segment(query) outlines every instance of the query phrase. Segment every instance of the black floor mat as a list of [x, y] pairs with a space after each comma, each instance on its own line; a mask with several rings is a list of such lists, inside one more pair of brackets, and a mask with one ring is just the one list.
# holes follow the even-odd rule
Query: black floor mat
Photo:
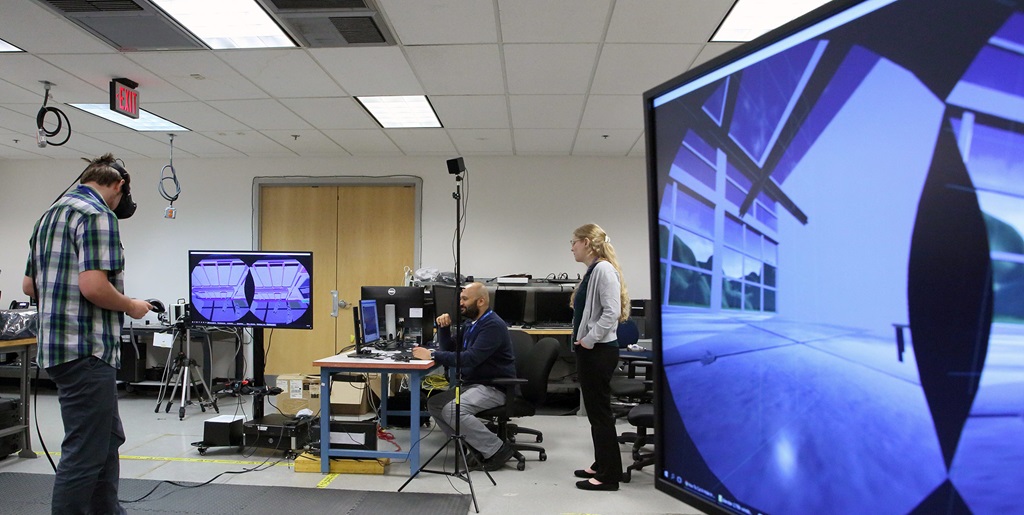
[[[469, 512], [471, 497], [463, 495], [367, 491], [223, 484], [211, 484], [196, 488], [185, 488], [153, 480], [120, 479], [119, 496], [122, 500], [138, 499], [158, 486], [144, 501], [121, 504], [130, 513], [140, 513], [149, 515], [172, 514], [196, 514], [213, 515], [305, 513], [360, 515], [378, 515], [382, 513], [401, 513], [405, 515], [445, 515]], [[50, 499], [54, 477], [50, 474], [0, 473], [0, 490], [3, 494], [3, 512], [24, 515], [51, 514]]]

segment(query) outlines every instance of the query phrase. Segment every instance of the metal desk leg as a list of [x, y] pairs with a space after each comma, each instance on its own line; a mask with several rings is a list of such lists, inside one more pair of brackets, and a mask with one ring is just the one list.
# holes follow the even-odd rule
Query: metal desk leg
[[[380, 396], [379, 423], [381, 427], [387, 427], [387, 402], [389, 395], [388, 389], [390, 380], [388, 371], [380, 372], [381, 378]], [[369, 385], [369, 377], [367, 377], [367, 385]]]
[[22, 449], [19, 453], [19, 457], [26, 458], [37, 458], [37, 455], [32, 451], [30, 433], [30, 411], [29, 380], [30, 360], [28, 355], [31, 345], [26, 345], [21, 351], [21, 372], [20, 387], [22, 407], [22, 423], [25, 427], [22, 433], [22, 438], [23, 442]]
[[330, 388], [331, 374], [329, 368], [321, 368], [320, 401], [321, 405], [320, 410], [320, 451], [321, 473], [326, 474], [330, 472], [330, 397]]
[[420, 454], [419, 443], [420, 437], [421, 397], [420, 392], [423, 373], [419, 371], [411, 371], [410, 376], [410, 438], [409, 453], [410, 475], [414, 474], [420, 469]]

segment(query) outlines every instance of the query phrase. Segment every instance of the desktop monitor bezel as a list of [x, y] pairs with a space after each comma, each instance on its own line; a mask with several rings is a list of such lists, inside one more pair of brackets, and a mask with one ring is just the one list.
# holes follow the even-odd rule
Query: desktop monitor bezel
[[[216, 250], [187, 250], [189, 300], [188, 323], [194, 326], [248, 327], [313, 330], [314, 309], [313, 288], [314, 266], [313, 252], [309, 251]], [[297, 286], [291, 289], [298, 292], [301, 296], [295, 301], [306, 306], [300, 315], [292, 321], [269, 321], [260, 318], [253, 311], [255, 288], [255, 281], [251, 274], [251, 268], [256, 262], [281, 259], [294, 259], [305, 272], [305, 279]], [[206, 259], [234, 259], [247, 266], [244, 275], [236, 286], [245, 297], [245, 311], [233, 320], [219, 320], [213, 319], [205, 314], [205, 301], [198, 292], [199, 285], [195, 273], [198, 266]], [[240, 312], [240, 305], [233, 310]], [[285, 294], [291, 294], [291, 290]]]
[[[654, 114], [662, 107], [663, 113], [684, 111], [695, 118], [701, 113], [687, 105], [672, 106], [670, 99], [663, 104], [654, 104], [659, 97], [671, 97], [676, 91], [694, 91], [747, 71], [745, 63], [760, 61], [768, 51], [783, 46], [791, 36], [814, 34], [809, 39], [829, 38], [840, 41], [843, 47], [864, 46], [877, 55], [881, 65], [907, 72], [907, 84], [916, 80], [923, 84], [934, 77], [926, 73], [946, 73], [948, 69], [965, 73], [968, 65], [956, 60], [956, 67], [948, 54], [953, 54], [961, 39], [973, 38], [973, 42], [995, 39], [991, 32], [984, 34], [980, 24], [970, 22], [992, 15], [999, 9], [1020, 15], [1022, 7], [1018, 1], [1015, 8], [1011, 2], [962, 2], [962, 9], [953, 2], [835, 0], [812, 12], [732, 51], [728, 52], [643, 94], [646, 139], [649, 243], [651, 294], [654, 300], [651, 313], [655, 363], [655, 428], [654, 427], [657, 462], [654, 470], [655, 488], [710, 513], [760, 513], [761, 510], [798, 514], [807, 513], [794, 499], [818, 498], [829, 504], [828, 512], [879, 512], [866, 507], [872, 499], [889, 499], [880, 495], [887, 489], [904, 493], [916, 486], [914, 493], [923, 492], [920, 498], [911, 499], [912, 503], [888, 505], [891, 513], [967, 513], [976, 507], [971, 505], [987, 495], [1005, 507], [1020, 506], [1002, 477], [1006, 475], [996, 468], [968, 477], [966, 466], [956, 470], [957, 461], [942, 463], [943, 455], [929, 456], [930, 463], [905, 461], [906, 468], [890, 473], [899, 480], [872, 490], [874, 495], [852, 495], [852, 499], [837, 499], [836, 492], [859, 492], [853, 488], [883, 476], [870, 472], [868, 468], [836, 467], [824, 452], [827, 448], [844, 450], [846, 441], [869, 441], [872, 435], [854, 431], [857, 426], [847, 426], [847, 431], [828, 431], [822, 426], [817, 429], [825, 436], [822, 441], [805, 441], [795, 437], [797, 424], [775, 424], [773, 432], [764, 427], [738, 423], [740, 416], [732, 417], [738, 409], [715, 405], [716, 409], [706, 410], [708, 417], [703, 418], [696, 407], [702, 400], [715, 397], [708, 395], [715, 392], [729, 392], [729, 379], [721, 379], [703, 371], [725, 366], [727, 360], [746, 359], [753, 364], [756, 353], [743, 351], [753, 345], [750, 342], [769, 341], [774, 336], [752, 329], [746, 341], [729, 337], [729, 330], [742, 334], [740, 329], [728, 329], [729, 320], [723, 317], [698, 318], [702, 313], [695, 307], [684, 305], [687, 299], [677, 299], [677, 305], [669, 306], [666, 297], [673, 293], [669, 286], [675, 266], [669, 256], [674, 252], [673, 229], [662, 233], [660, 211], [662, 208], [675, 217], [682, 211], [677, 204], [665, 209], [660, 178], [683, 168], [674, 166], [682, 135], [673, 142], [658, 139], [673, 129], [688, 127], [686, 123]], [[750, 374], [735, 373], [734, 377], [751, 380], [750, 390], [740, 392], [751, 400], [747, 413], [774, 413], [791, 407], [809, 419], [819, 390], [840, 391], [848, 387], [834, 378], [827, 383], [827, 388], [803, 384], [801, 388], [795, 388], [792, 395], [770, 396], [773, 392], [765, 378], [779, 363], [765, 361], [760, 376], [753, 372], [758, 370], [749, 366]], [[926, 201], [936, 202], [934, 193], [957, 192], [949, 197], [942, 197], [943, 202], [954, 196], [960, 195], [959, 199], [975, 193], [973, 187], [951, 180], [933, 188], [930, 180], [911, 191], [920, 196], [919, 203], [908, 203], [897, 207], [912, 214], [919, 209], [932, 209], [925, 215], [944, 222], [943, 230], [978, 222], [960, 214], [974, 216], [977, 206], [972, 211], [951, 209], [952, 202], [946, 205], [926, 204]], [[982, 266], [961, 269], [960, 267], [943, 267], [941, 264], [952, 252], [946, 253], [946, 249], [953, 249], [962, 255], [975, 251], [982, 246], [960, 246], [949, 238], [932, 234], [935, 252], [919, 257], [935, 263], [929, 272], [936, 278], [956, 277], [959, 284], [979, 285], [974, 290], [979, 296], [987, 293], [984, 276], [976, 281], [975, 268], [991, 275], [992, 269], [984, 270], [990, 260], [987, 247], [981, 253], [969, 254], [973, 262]], [[892, 117], [878, 116], [886, 106], [889, 109], [906, 106], [894, 94], [899, 92], [897, 84], [875, 84], [876, 91], [892, 92], [889, 103], [878, 103], [880, 107], [847, 113], [847, 117], [874, 120], [884, 119], [893, 124]], [[964, 167], [959, 161], [957, 144], [969, 146], [965, 130], [959, 133], [961, 140], [940, 148], [938, 142], [932, 155], [930, 147], [921, 153], [936, 156], [940, 163], [931, 170], [941, 170], [947, 156], [957, 157], [948, 161], [947, 167], [960, 177], [959, 171]], [[723, 264], [722, 247], [707, 246], [709, 254], [712, 248], [714, 261], [697, 256], [696, 265], [678, 268], [703, 274], [695, 268], [706, 265], [709, 276], [722, 273]], [[889, 224], [877, 224], [871, 227], [875, 233], [865, 240], [904, 244], [912, 231], [910, 229], [894, 238]], [[802, 300], [822, 305], [839, 296], [830, 296], [825, 292], [816, 298], [809, 295], [797, 299], [791, 294], [787, 299], [780, 294], [775, 302], [779, 313]], [[872, 429], [883, 434], [881, 442], [888, 442], [889, 448], [898, 449], [888, 455], [905, 456], [908, 450], [888, 438], [897, 435], [909, 434], [904, 426], [891, 432], [878, 420]], [[896, 189], [884, 181], [882, 187], [874, 191], [868, 190], [844, 191], [851, 199], [870, 199], [870, 204], [889, 208], [891, 203], [871, 193], [884, 190], [888, 184], [890, 192]], [[672, 366], [683, 364], [696, 371], [687, 376], [678, 373], [675, 384], [684, 386], [673, 391], [667, 378], [665, 359], [676, 359]], [[741, 471], [741, 466], [764, 465], [765, 471], [783, 471], [791, 482], [786, 488], [777, 488], [780, 481], [770, 482], [769, 474]], [[961, 463], [974, 450], [975, 456], [981, 451], [997, 447], [998, 442], [991, 438], [974, 442], [976, 444], [956, 456]], [[892, 277], [911, 283], [908, 278], [920, 263], [914, 262], [914, 254], [895, 268], [897, 274]], [[796, 200], [809, 203], [814, 195], [806, 194], [825, 183], [812, 181], [806, 174], [800, 179], [804, 195]], [[673, 416], [673, 394], [690, 403], [688, 417]], [[773, 509], [750, 502], [755, 492], [763, 498], [777, 498], [786, 508]], [[911, 60], [907, 55], [931, 57], [923, 75], [902, 60]], [[912, 412], [907, 404], [894, 406], [893, 414], [904, 425], [917, 421], [908, 415]], [[871, 398], [850, 407], [839, 419], [852, 420], [865, 405], [883, 399]], [[722, 166], [732, 157], [717, 147], [718, 153], [711, 152], [710, 167]], [[763, 455], [742, 456], [737, 450], [746, 446], [757, 447], [777, 454], [766, 457]], [[880, 270], [868, 259], [849, 271], [870, 270], [869, 274], [878, 275], [889, 270]], [[820, 247], [819, 262], [844, 253], [826, 244]], [[909, 306], [913, 290], [907, 285], [907, 295], [890, 297], [906, 301], [907, 319], [913, 324], [913, 308]], [[822, 223], [835, 223], [835, 220], [815, 219], [813, 211], [810, 215], [811, 228], [825, 235], [829, 229], [822, 229]], [[982, 320], [979, 325], [984, 326], [985, 309], [992, 310], [991, 303], [981, 309], [963, 309], [960, 313], [972, 313], [974, 317]], [[920, 464], [923, 471], [926, 464], [933, 467], [926, 485], [913, 484], [925, 475], [915, 467]], [[819, 270], [791, 268], [789, 280], [793, 282], [793, 276], [819, 274]], [[912, 120], [902, 120], [901, 128], [908, 133], [923, 133]], [[960, 376], [984, 377], [990, 370], [966, 369], [963, 372], [955, 371]], [[940, 135], [935, 138], [949, 138], [955, 131], [948, 122], [935, 131]], [[897, 341], [890, 360], [896, 361], [896, 348], [902, 353], [902, 329], [896, 323]], [[925, 374], [915, 369], [906, 380], [908, 384], [919, 384]], [[737, 95], [739, 80], [734, 80], [724, 89], [727, 95]], [[861, 304], [880, 303], [889, 296], [876, 293]], [[703, 432], [701, 446], [687, 435], [699, 427]], [[985, 226], [972, 225], [974, 235], [980, 240], [986, 237]], [[846, 453], [859, 461], [870, 462], [873, 459], [868, 453]], [[1007, 117], [998, 102], [987, 105], [998, 116]], [[717, 191], [721, 183], [714, 183], [713, 179], [722, 177], [711, 175], [706, 191]], [[926, 338], [920, 338], [921, 347], [906, 361], [912, 362], [922, 354]], [[811, 109], [801, 102], [793, 105], [794, 112], [807, 113]], [[720, 469], [713, 469], [711, 458], [729, 457], [731, 468], [722, 465], [728, 460], [720, 459], [716, 464]], [[870, 147], [854, 148], [862, 154], [883, 153]], [[793, 347], [801, 345], [823, 345], [829, 340], [822, 338], [819, 343], [791, 342]], [[948, 92], [934, 95], [941, 103], [956, 104], [948, 101]], [[956, 294], [937, 295], [934, 290], [924, 295], [956, 299]], [[739, 327], [761, 327], [754, 325], [762, 321], [755, 318]], [[820, 86], [822, 79], [808, 72], [807, 81], [819, 81], [816, 86]], [[961, 496], [958, 488], [971, 487], [970, 496]], [[850, 53], [867, 68], [867, 57]], [[844, 83], [827, 85], [833, 91], [842, 90]], [[844, 16], [858, 15], [857, 18], [836, 25]], [[780, 132], [794, 133], [798, 130], [791, 127], [780, 127]], [[711, 291], [722, 292], [719, 283], [711, 282]], [[689, 361], [683, 361], [683, 348], [695, 349], [691, 354], [685, 354]], [[775, 187], [775, 184], [765, 176], [763, 187]], [[820, 482], [802, 480], [806, 475], [821, 478]], [[750, 195], [747, 206], [763, 200]], [[849, 275], [849, 283], [858, 282], [855, 272]], [[889, 134], [888, 127], [879, 127], [878, 134]], [[690, 176], [679, 180], [681, 192]], [[671, 321], [666, 319], [681, 313], [691, 318], [678, 317]], [[941, 212], [956, 213], [946, 219], [941, 218]], [[975, 356], [974, 363], [984, 362], [985, 356]], [[717, 310], [719, 302], [710, 302], [710, 310]], [[942, 112], [936, 119], [945, 120], [949, 113]], [[820, 155], [830, 150], [828, 147], [816, 149]], [[992, 464], [1006, 457], [992, 456]], [[793, 213], [793, 222], [800, 223], [800, 217]], [[717, 113], [719, 127], [725, 117]], [[922, 440], [938, 440], [934, 434]], [[1021, 77], [1016, 69], [1010, 77]], [[777, 281], [785, 280], [780, 270]], [[721, 203], [709, 207], [721, 210]], [[804, 329], [810, 331], [821, 328], [811, 326]], [[972, 343], [962, 346], [970, 351]], [[907, 53], [899, 54], [894, 49], [904, 50]], [[893, 327], [884, 327], [891, 335]], [[819, 166], [823, 173], [832, 171]], [[760, 439], [745, 437], [758, 434]], [[1019, 445], [1012, 454], [1019, 455]], [[744, 484], [739, 479], [752, 478]], [[720, 224], [714, 228], [721, 234]], [[779, 207], [784, 216], [791, 216]], [[954, 374], [942, 374], [943, 377], [952, 377]], [[971, 392], [983, 390], [970, 387]], [[932, 242], [919, 240], [915, 244]], [[742, 395], [731, 395], [734, 400]], [[1019, 47], [1020, 38], [1014, 38]], [[1019, 96], [1014, 97], [1019, 106]], [[806, 247], [805, 254], [812, 254]], [[837, 151], [831, 155], [843, 155]], [[926, 199], [925, 194], [934, 194]], [[897, 319], [890, 322], [903, 322]], [[925, 267], [917, 268], [919, 272]]]
[[[360, 347], [357, 351], [361, 350], [363, 346], [370, 346], [374, 345], [381, 339], [377, 305], [377, 301], [373, 299], [360, 299], [359, 303], [361, 338], [359, 339]], [[372, 324], [369, 322], [372, 318]]]
[[433, 337], [433, 320], [426, 319], [426, 294], [422, 286], [391, 286], [365, 285], [360, 288], [360, 299], [365, 300], [372, 299], [377, 301], [378, 317], [378, 322], [382, 328], [381, 338], [397, 338], [397, 335], [386, 335], [383, 331], [387, 329], [384, 323], [387, 304], [394, 304], [396, 308], [396, 324], [399, 319], [404, 319], [408, 325], [410, 308], [421, 308], [422, 342], [429, 342]]

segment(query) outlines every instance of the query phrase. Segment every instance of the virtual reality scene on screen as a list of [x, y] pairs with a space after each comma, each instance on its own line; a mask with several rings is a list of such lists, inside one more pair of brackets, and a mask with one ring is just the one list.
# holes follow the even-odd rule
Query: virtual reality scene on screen
[[869, 1], [845, 20], [770, 47], [655, 93], [647, 119], [655, 151], [651, 159], [660, 273], [662, 358], [659, 488], [733, 512], [804, 514], [839, 513], [1019, 513], [1019, 491], [1024, 479], [1024, 10], [1010, 2]]
[[207, 253], [192, 251], [190, 255], [190, 286], [193, 324], [247, 325], [273, 327], [307, 327], [312, 321], [310, 301], [311, 254], [295, 255], [244, 252], [234, 253]]

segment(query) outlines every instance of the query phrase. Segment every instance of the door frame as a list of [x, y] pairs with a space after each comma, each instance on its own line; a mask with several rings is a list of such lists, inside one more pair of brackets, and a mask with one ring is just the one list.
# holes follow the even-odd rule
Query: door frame
[[410, 186], [414, 187], [415, 206], [414, 211], [414, 270], [418, 268], [421, 262], [422, 250], [422, 209], [423, 179], [417, 176], [405, 175], [397, 175], [382, 177], [360, 176], [326, 176], [322, 177], [306, 176], [299, 177], [261, 176], [254, 177], [252, 191], [252, 250], [259, 250], [260, 222], [260, 190], [266, 186]]
[[[251, 246], [253, 250], [259, 250], [260, 221], [260, 195], [262, 187], [275, 186], [413, 186], [415, 203], [414, 212], [414, 270], [420, 267], [422, 251], [422, 213], [423, 179], [417, 176], [407, 175], [394, 175], [383, 177], [361, 176], [290, 176], [286, 177], [276, 176], [257, 176], [253, 178], [252, 187]], [[265, 355], [256, 360], [254, 345], [246, 345], [245, 353], [249, 363], [253, 364], [252, 374], [259, 385], [264, 383]], [[257, 408], [261, 417], [263, 413], [262, 404]]]

